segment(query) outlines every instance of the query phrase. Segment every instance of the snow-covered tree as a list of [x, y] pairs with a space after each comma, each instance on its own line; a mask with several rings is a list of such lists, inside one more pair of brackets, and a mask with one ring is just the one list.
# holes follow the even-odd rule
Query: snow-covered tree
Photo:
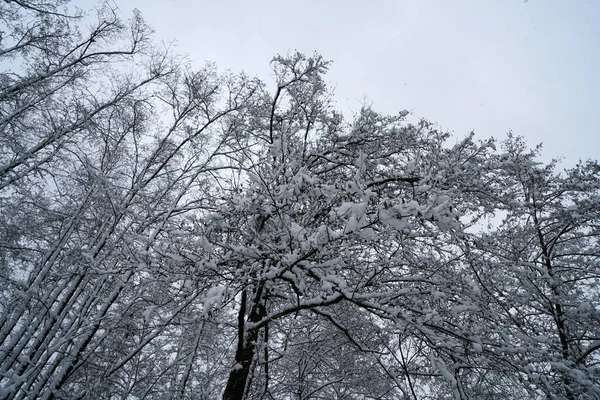
[[[264, 127], [253, 152], [239, 166], [248, 176], [245, 185], [219, 204], [219, 210], [207, 216], [199, 223], [212, 247], [212, 256], [222, 273], [229, 294], [237, 302], [238, 328], [237, 351], [224, 398], [243, 398], [259, 353], [260, 342], [269, 325], [305, 312], [327, 313], [327, 309], [341, 302], [348, 302], [390, 323], [409, 327], [434, 340], [457, 341], [444, 351], [454, 353], [453, 347], [470, 340], [467, 336], [456, 336], [442, 314], [436, 314], [432, 304], [428, 311], [429, 298], [453, 290], [453, 275], [462, 268], [454, 241], [462, 235], [463, 224], [459, 217], [464, 214], [475, 215], [486, 199], [477, 192], [486, 186], [491, 142], [476, 144], [470, 136], [451, 147], [446, 146], [449, 135], [438, 131], [432, 124], [423, 121], [416, 125], [404, 122], [404, 114], [388, 118], [364, 107], [351, 124], [345, 124], [327, 101], [330, 97], [322, 77], [328, 65], [320, 56], [310, 57], [296, 54], [288, 58], [276, 58], [273, 66], [278, 78], [275, 94], [269, 101], [258, 127]], [[349, 329], [340, 323], [339, 329]]]
[[538, 161], [539, 149], [529, 150], [521, 138], [510, 136], [504, 144], [504, 153], [497, 155], [502, 190], [498, 194], [498, 208], [503, 211], [504, 219], [498, 228], [487, 231], [476, 238], [469, 254], [477, 285], [481, 287], [481, 297], [487, 304], [493, 334], [488, 336], [490, 351], [515, 354], [512, 361], [525, 382], [552, 398], [584, 399], [600, 397], [598, 360], [600, 356], [600, 297], [598, 289], [600, 274], [599, 232], [600, 168], [596, 162], [583, 162], [561, 173], [556, 172], [556, 161], [545, 165]]
[[1, 3], [0, 14], [10, 30], [2, 35], [2, 62], [12, 68], [0, 74], [0, 299], [0, 381], [2, 398], [101, 397], [151, 396], [167, 391], [197, 393], [197, 388], [214, 381], [210, 370], [205, 381], [190, 377], [202, 352], [197, 337], [186, 330], [190, 327], [207, 334], [216, 330], [199, 303], [210, 287], [197, 267], [179, 252], [188, 214], [210, 208], [212, 192], [207, 181], [225, 166], [219, 159], [227, 154], [232, 143], [241, 143], [220, 125], [251, 105], [260, 83], [244, 76], [218, 75], [211, 66], [195, 72], [167, 50], [160, 50], [150, 44], [150, 31], [137, 12], [128, 23], [119, 19], [114, 10], [105, 6], [97, 11], [95, 24], [87, 31], [78, 32], [80, 17], [58, 3], [22, 1]]

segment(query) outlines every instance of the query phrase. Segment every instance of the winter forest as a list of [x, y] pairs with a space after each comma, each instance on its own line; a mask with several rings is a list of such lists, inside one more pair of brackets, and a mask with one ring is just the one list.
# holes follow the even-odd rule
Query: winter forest
[[319, 54], [293, 53], [272, 58], [273, 82], [264, 82], [241, 73], [219, 72], [215, 66], [193, 69], [189, 60], [157, 41], [139, 13], [123, 15], [107, 5], [84, 17], [64, 1], [5, 0], [0, 7], [0, 399], [412, 399], [600, 399], [600, 165], [595, 161], [582, 161], [567, 169], [539, 159], [541, 149], [510, 133], [500, 139], [452, 136], [428, 121], [411, 122], [408, 111], [384, 116], [366, 105], [350, 119], [335, 107], [333, 92], [324, 78], [330, 63]]

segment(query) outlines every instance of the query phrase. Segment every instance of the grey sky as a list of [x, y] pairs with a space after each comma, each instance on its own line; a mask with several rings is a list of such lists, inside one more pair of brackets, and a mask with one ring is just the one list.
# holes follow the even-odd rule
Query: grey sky
[[570, 166], [579, 158], [600, 158], [600, 42], [600, 1], [505, 0], [341, 1], [272, 1], [113, 0], [127, 14], [134, 7], [139, 9], [161, 39], [175, 39], [181, 52], [187, 53], [199, 65], [206, 60], [215, 62], [220, 69], [242, 70], [270, 81], [269, 61], [277, 53], [285, 54], [295, 50], [307, 53], [317, 51], [334, 62], [327, 79], [336, 87], [336, 97], [339, 109], [358, 111], [365, 97], [378, 111], [394, 114], [403, 109], [411, 109], [416, 117], [425, 117], [461, 137], [473, 129], [479, 138], [494, 136], [500, 139], [509, 130], [526, 137], [531, 145], [543, 142], [545, 158], [565, 156]]

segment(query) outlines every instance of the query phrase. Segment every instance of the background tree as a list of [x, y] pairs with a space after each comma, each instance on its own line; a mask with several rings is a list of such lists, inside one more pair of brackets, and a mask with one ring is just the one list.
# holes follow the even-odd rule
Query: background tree
[[112, 9], [105, 6], [97, 11], [97, 23], [87, 32], [79, 34], [77, 27], [81, 17], [58, 5], [29, 2], [5, 2], [0, 6], [11, 30], [3, 36], [2, 56], [13, 69], [3, 73], [0, 100], [2, 138], [0, 155], [2, 294], [0, 322], [0, 372], [3, 398], [20, 398], [145, 396], [189, 391], [203, 383], [189, 379], [200, 352], [198, 340], [183, 329], [193, 325], [201, 332], [215, 332], [201, 307], [204, 294], [209, 288], [198, 268], [191, 273], [191, 264], [179, 250], [186, 227], [186, 214], [209, 207], [211, 191], [206, 189], [208, 180], [224, 167], [219, 158], [226, 156], [230, 142], [241, 143], [218, 124], [251, 104], [260, 83], [242, 76], [218, 75], [211, 66], [196, 72], [168, 52], [150, 46], [150, 31], [137, 13], [128, 23], [120, 20]]
[[556, 161], [544, 165], [537, 160], [540, 148], [529, 150], [521, 138], [509, 136], [504, 145], [505, 152], [498, 156], [503, 191], [499, 193], [498, 206], [506, 215], [498, 228], [487, 232], [476, 239], [476, 249], [472, 249], [471, 257], [478, 283], [490, 305], [490, 312], [497, 313], [493, 322], [497, 328], [496, 347], [501, 350], [512, 346], [519, 357], [513, 361], [519, 367], [522, 377], [550, 397], [567, 398], [595, 398], [600, 395], [598, 368], [600, 299], [598, 295], [598, 220], [599, 168], [596, 162], [580, 163], [575, 167], [556, 174]]

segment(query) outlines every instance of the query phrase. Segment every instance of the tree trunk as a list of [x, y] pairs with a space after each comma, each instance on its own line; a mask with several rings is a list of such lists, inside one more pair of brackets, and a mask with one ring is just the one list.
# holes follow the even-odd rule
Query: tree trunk
[[225, 391], [223, 395], [223, 400], [243, 400], [247, 381], [250, 374], [251, 366], [256, 347], [255, 343], [258, 336], [258, 330], [253, 329], [247, 332], [247, 341], [240, 350], [240, 345], [238, 342], [238, 350], [236, 353], [236, 365], [230, 373]]
[[[240, 308], [238, 315], [238, 343], [235, 358], [236, 364], [230, 373], [223, 396], [223, 400], [243, 400], [247, 383], [251, 370], [252, 363], [256, 350], [256, 344], [259, 336], [260, 328], [253, 328], [247, 329], [245, 325], [247, 294], [245, 290], [242, 293]], [[262, 302], [263, 285], [260, 284], [255, 294], [253, 304], [248, 316], [248, 322], [259, 322], [266, 314], [266, 310]]]

